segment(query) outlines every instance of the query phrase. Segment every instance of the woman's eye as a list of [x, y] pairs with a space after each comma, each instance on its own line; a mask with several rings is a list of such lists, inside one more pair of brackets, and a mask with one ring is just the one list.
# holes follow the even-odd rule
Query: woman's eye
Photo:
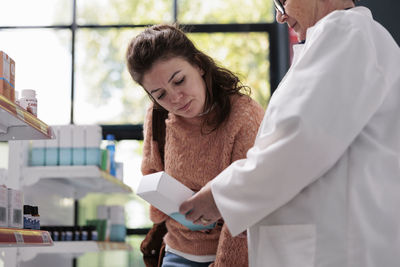
[[165, 96], [165, 92], [162, 92], [157, 98], [159, 101], [161, 99]]
[[183, 83], [185, 79], [184, 76], [183, 78], [175, 82], [175, 85], [179, 85]]

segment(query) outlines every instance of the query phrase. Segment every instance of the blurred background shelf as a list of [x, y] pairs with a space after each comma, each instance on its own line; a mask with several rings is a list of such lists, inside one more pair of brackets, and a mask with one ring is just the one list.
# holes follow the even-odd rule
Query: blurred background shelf
[[50, 235], [47, 231], [35, 230], [22, 229], [10, 228], [0, 228], [0, 247], [42, 247], [44, 246], [49, 247], [53, 247], [53, 242]]
[[106, 172], [101, 170], [98, 166], [36, 166], [34, 167], [24, 167], [22, 171], [23, 186], [30, 186], [36, 183], [40, 183], [43, 179], [46, 183], [52, 182], [64, 186], [68, 186], [73, 188], [75, 192], [75, 198], [78, 199], [89, 193], [125, 193], [127, 194], [132, 193], [132, 189], [120, 180]]
[[13, 103], [2, 95], [0, 95], [0, 141], [17, 140], [24, 140], [47, 139], [51, 139], [55, 137], [52, 128], [33, 115], [22, 108]]
[[58, 242], [54, 242], [52, 247], [45, 247], [23, 248], [19, 248], [20, 255], [22, 261], [29, 261], [35, 257], [39, 254], [62, 254], [70, 258], [77, 257], [85, 253], [93, 252], [116, 251], [132, 251], [132, 247], [128, 244], [123, 242], [111, 242], [89, 241], [62, 241]]

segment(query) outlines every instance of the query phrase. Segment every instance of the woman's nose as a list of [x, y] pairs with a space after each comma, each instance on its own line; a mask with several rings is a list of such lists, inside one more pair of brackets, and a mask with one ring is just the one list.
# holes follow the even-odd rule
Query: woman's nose
[[276, 12], [276, 20], [277, 22], [282, 24], [285, 23], [288, 17], [286, 14], [282, 14], [281, 12], [277, 11]]
[[181, 99], [183, 95], [182, 91], [180, 89], [176, 89], [171, 93], [170, 94], [170, 99], [172, 103], [179, 103], [179, 102]]

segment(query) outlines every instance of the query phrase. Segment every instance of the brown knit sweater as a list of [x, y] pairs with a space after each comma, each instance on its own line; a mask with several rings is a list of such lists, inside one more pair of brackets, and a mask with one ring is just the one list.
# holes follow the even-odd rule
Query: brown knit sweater
[[[166, 122], [165, 171], [172, 176], [194, 191], [200, 190], [205, 184], [216, 176], [234, 161], [245, 157], [247, 151], [253, 144], [260, 124], [264, 114], [262, 107], [248, 96], [240, 96], [234, 95], [231, 99], [232, 106], [230, 115], [224, 124], [210, 134], [201, 134], [202, 117], [197, 118], [189, 123], [185, 122], [178, 116], [170, 113]], [[245, 235], [233, 238], [224, 224], [209, 231], [192, 231], [169, 217], [157, 209], [151, 206], [150, 211], [150, 218], [155, 223], [166, 220], [168, 232], [164, 239], [165, 243], [172, 248], [182, 252], [197, 255], [217, 255], [216, 260], [213, 266], [218, 267], [248, 266], [247, 247], [247, 241]], [[144, 141], [142, 171], [144, 175], [164, 170], [158, 150], [157, 143], [152, 140], [151, 106], [147, 113], [144, 125]]]

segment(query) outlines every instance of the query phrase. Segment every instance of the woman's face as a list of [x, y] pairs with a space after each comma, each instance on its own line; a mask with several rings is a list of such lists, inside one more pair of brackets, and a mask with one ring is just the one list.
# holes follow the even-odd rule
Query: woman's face
[[284, 15], [277, 11], [276, 16], [276, 20], [280, 23], [287, 23], [289, 27], [293, 29], [296, 33], [300, 42], [306, 39], [306, 32], [308, 28], [313, 26], [318, 21], [328, 13], [329, 7], [329, 0], [279, 0], [284, 7], [286, 14]]
[[156, 61], [148, 72], [144, 74], [142, 84], [144, 88], [155, 100], [159, 104], [168, 111], [184, 118], [193, 118], [198, 116], [204, 109], [206, 94], [206, 86], [203, 77], [204, 72], [198, 67], [192, 65], [184, 59], [179, 57], [175, 57], [165, 60]]

